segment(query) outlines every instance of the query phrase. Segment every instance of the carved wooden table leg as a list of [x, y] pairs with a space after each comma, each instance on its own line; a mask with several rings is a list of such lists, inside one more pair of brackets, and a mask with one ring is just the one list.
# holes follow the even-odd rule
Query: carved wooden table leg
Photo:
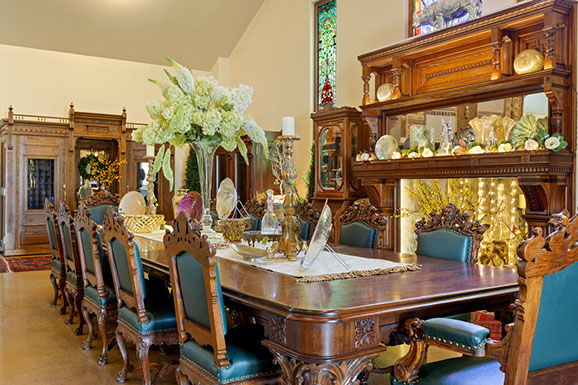
[[330, 361], [319, 363], [313, 363], [298, 361], [269, 347], [269, 349], [275, 357], [273, 360], [281, 366], [283, 373], [282, 377], [285, 385], [348, 385], [356, 383], [358, 377], [362, 371], [369, 370], [371, 361], [377, 354], [373, 354], [369, 356], [334, 362]]

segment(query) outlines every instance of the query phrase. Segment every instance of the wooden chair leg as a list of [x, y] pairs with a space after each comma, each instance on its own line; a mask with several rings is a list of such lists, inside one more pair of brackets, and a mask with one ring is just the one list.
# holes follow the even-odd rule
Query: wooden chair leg
[[91, 315], [89, 312], [87, 307], [83, 304], [82, 307], [82, 313], [83, 317], [82, 317], [85, 321], [89, 329], [87, 339], [86, 341], [82, 343], [82, 348], [86, 350], [88, 350], [92, 348], [92, 344], [94, 336], [94, 326], [92, 320]]
[[149, 359], [148, 354], [149, 356], [149, 349], [151, 344], [149, 338], [140, 338], [138, 342], [136, 347], [142, 373], [143, 377], [143, 385], [151, 385], [151, 377]]
[[177, 383], [180, 385], [191, 385], [191, 384], [188, 378], [185, 373], [181, 370], [180, 366], [176, 369], [175, 376], [176, 374]]
[[53, 300], [50, 301], [50, 305], [52, 306], [56, 306], [59, 292], [58, 284], [56, 279], [54, 271], [51, 271], [50, 278], [50, 280], [54, 290], [54, 296]]
[[124, 338], [121, 333], [117, 327], [115, 334], [117, 343], [118, 343], [119, 349], [123, 358], [123, 367], [121, 371], [115, 376], [116, 381], [121, 383], [126, 381], [127, 373], [129, 369], [129, 358], [128, 353], [126, 347]]
[[108, 335], [106, 323], [106, 309], [101, 309], [97, 317], [98, 321], [99, 329], [101, 335], [102, 345], [102, 354], [98, 357], [97, 362], [99, 365], [103, 365], [107, 363], [107, 353], [109, 348]]
[[83, 292], [81, 291], [77, 291], [75, 298], [75, 303], [77, 311], [78, 309], [79, 315], [79, 325], [77, 329], [75, 329], [74, 333], [77, 337], [78, 336], [83, 334], [83, 328], [85, 323], [85, 319], [80, 314], [82, 307]]
[[68, 325], [72, 324], [74, 319], [75, 311], [76, 313], [75, 305], [73, 297], [69, 291], [65, 289], [65, 291], [64, 291], [67, 301], [70, 306], [71, 310], [70, 315], [65, 321], [65, 324]]
[[63, 300], [63, 305], [61, 309], [60, 310], [60, 314], [66, 314], [66, 309], [68, 305], [68, 301], [66, 297], [66, 293], [65, 286], [66, 280], [65, 276], [60, 277], [59, 285], [60, 293], [61, 293]]

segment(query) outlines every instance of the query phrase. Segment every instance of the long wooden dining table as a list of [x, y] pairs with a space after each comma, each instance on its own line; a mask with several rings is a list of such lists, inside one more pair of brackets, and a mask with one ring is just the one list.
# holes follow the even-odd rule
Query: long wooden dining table
[[[322, 384], [331, 382], [336, 385], [352, 383], [378, 353], [385, 349], [385, 345], [397, 343], [398, 331], [404, 320], [416, 317], [424, 318], [462, 313], [484, 309], [493, 311], [508, 307], [513, 302], [518, 291], [516, 268], [486, 266], [398, 253], [382, 250], [332, 245], [338, 253], [371, 258], [381, 258], [396, 262], [421, 264], [421, 270], [360, 278], [322, 282], [300, 283], [293, 277], [273, 272], [263, 268], [249, 265], [222, 258], [217, 258], [223, 295], [233, 318], [242, 314], [251, 316], [264, 326], [266, 338], [263, 342], [271, 351], [282, 368], [285, 384]], [[147, 274], [170, 280], [168, 258], [161, 242], [134, 235]]]

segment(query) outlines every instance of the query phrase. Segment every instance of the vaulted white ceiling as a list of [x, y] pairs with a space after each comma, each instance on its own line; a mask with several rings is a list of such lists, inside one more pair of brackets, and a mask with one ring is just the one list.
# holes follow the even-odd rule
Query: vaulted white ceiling
[[228, 57], [264, 0], [0, 0], [2, 19], [0, 23], [0, 44], [4, 44], [87, 55], [157, 64], [166, 64], [165, 55], [195, 69], [210, 70], [218, 57]]

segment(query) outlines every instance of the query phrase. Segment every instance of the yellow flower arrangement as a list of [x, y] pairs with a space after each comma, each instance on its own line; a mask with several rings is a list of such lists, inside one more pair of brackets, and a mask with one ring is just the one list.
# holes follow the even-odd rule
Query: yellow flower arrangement
[[93, 175], [93, 180], [97, 181], [98, 187], [103, 186], [108, 187], [114, 182], [120, 179], [119, 168], [121, 165], [126, 163], [126, 161], [121, 161], [117, 159], [113, 160], [109, 158], [108, 154], [100, 154], [97, 158], [93, 158], [89, 160], [89, 164]]

